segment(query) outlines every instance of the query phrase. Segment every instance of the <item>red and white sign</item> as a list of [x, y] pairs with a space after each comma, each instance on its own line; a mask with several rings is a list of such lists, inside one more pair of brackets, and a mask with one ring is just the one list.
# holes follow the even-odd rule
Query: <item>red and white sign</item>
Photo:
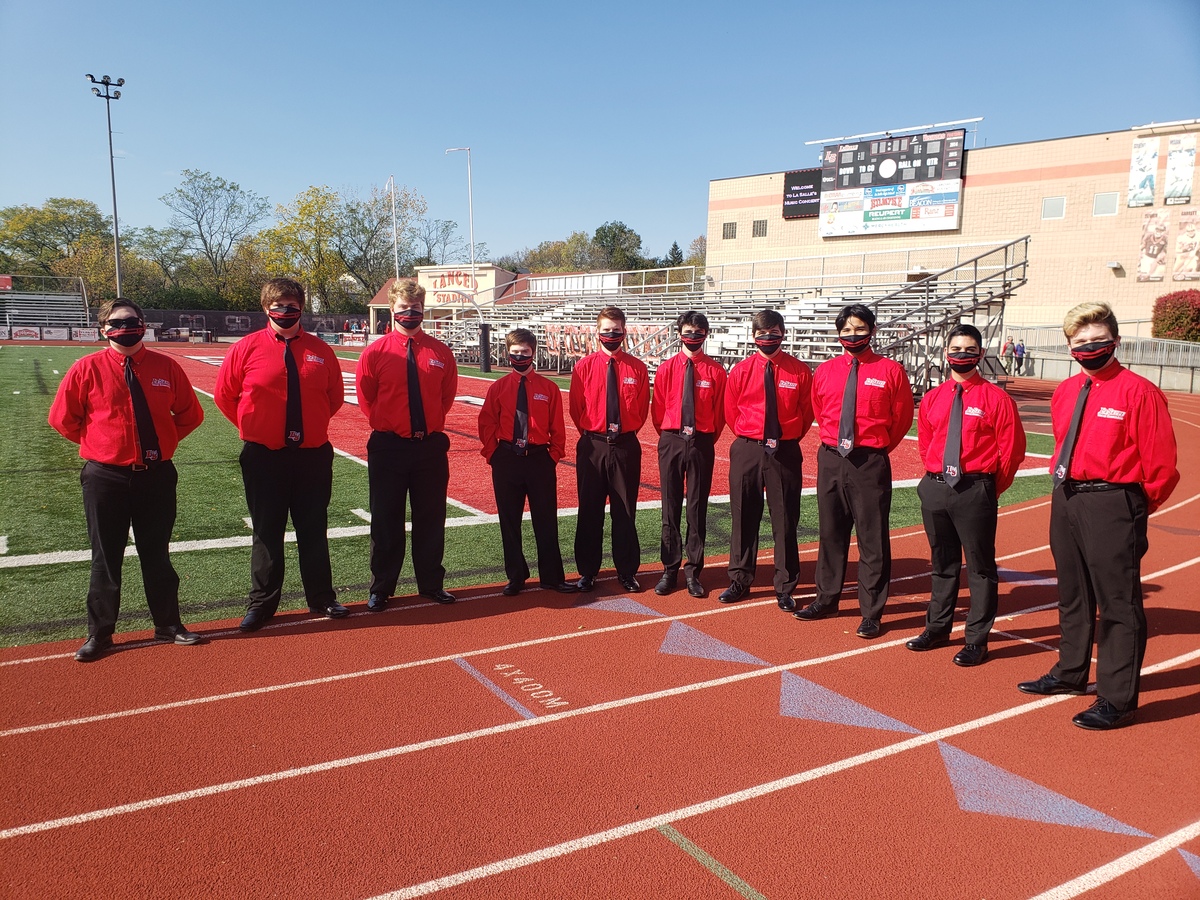
[[12, 275], [0, 275], [0, 290], [12, 290]]
[[71, 328], [71, 340], [81, 342], [97, 342], [100, 338], [98, 328], [92, 327], [86, 328]]
[[342, 333], [340, 337], [340, 343], [345, 346], [366, 346], [367, 342], [367, 334], [364, 332], [353, 333], [354, 332]]
[[41, 340], [41, 328], [33, 326], [16, 326], [12, 328], [12, 340]]

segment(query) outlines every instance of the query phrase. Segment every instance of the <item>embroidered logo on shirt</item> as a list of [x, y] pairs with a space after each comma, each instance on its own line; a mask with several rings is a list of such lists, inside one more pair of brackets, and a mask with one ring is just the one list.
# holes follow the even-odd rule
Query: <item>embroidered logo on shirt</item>
[[160, 457], [159, 450], [148, 449], [144, 451], [144, 460], [147, 462], [151, 462], [158, 461]]
[[796, 389], [798, 386], [797, 382], [783, 380], [778, 381], [778, 388], [792, 389]]
[[638, 379], [634, 377], [625, 376], [622, 383], [629, 385], [635, 385], [638, 383]]
[[444, 364], [441, 360], [437, 359], [432, 359], [432, 358], [428, 360], [429, 365], [444, 368]]
[[151, 382], [151, 386], [156, 387], [161, 387], [170, 388], [171, 386], [170, 381], [166, 379], [160, 378], [152, 378]]
[[865, 378], [863, 384], [867, 386], [883, 388], [887, 387], [887, 383], [883, 380], [872, 378]]
[[708, 380], [699, 380], [695, 382], [695, 387], [710, 388], [713, 386], [712, 382]]
[[968, 406], [964, 411], [964, 415], [975, 417], [983, 417], [984, 415], [982, 408]]
[[1121, 410], [1108, 407], [1101, 407], [1097, 413], [1097, 417], [1116, 420], [1120, 421], [1124, 419], [1126, 415], [1126, 410]]
[[549, 395], [534, 392], [533, 399], [539, 401], [549, 401]]
[[320, 364], [324, 364], [325, 360], [321, 357], [316, 355], [305, 353], [305, 361]]

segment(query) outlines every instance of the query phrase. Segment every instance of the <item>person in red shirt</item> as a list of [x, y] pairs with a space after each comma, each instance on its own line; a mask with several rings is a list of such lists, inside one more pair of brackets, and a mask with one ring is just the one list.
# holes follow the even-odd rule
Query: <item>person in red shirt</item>
[[852, 527], [856, 533], [858, 549], [858, 597], [862, 620], [856, 634], [868, 640], [881, 634], [881, 616], [887, 600], [891, 566], [889, 520], [892, 494], [890, 453], [903, 440], [913, 421], [914, 401], [907, 375], [901, 364], [877, 354], [870, 346], [877, 322], [872, 310], [856, 303], [842, 309], [834, 322], [845, 353], [820, 365], [813, 378], [813, 404], [823, 446], [818, 452], [817, 481], [819, 536], [815, 600], [794, 615], [801, 620], [815, 620], [836, 614], [844, 583]]
[[806, 364], [781, 350], [785, 322], [779, 312], [767, 308], [753, 315], [752, 326], [757, 352], [736, 364], [729, 374], [725, 396], [725, 418], [736, 437], [730, 448], [729, 486], [732, 522], [729, 568], [730, 586], [718, 597], [721, 603], [734, 603], [748, 596], [755, 574], [765, 489], [774, 540], [774, 587], [779, 607], [789, 612], [797, 608], [793, 596], [800, 574], [798, 531], [803, 462], [799, 442], [812, 425], [811, 372]]
[[268, 317], [268, 327], [239, 340], [222, 361], [213, 398], [220, 411], [236, 426], [244, 443], [239, 459], [253, 532], [248, 610], [239, 627], [244, 633], [258, 630], [274, 615], [280, 602], [285, 572], [285, 529], [290, 514], [295, 530], [302, 582], [310, 611], [331, 618], [342, 618], [350, 612], [335, 599], [327, 534], [328, 506], [331, 498], [333, 448], [328, 439], [328, 422], [345, 400], [339, 361], [330, 347], [316, 336], [303, 330], [301, 320], [305, 299], [304, 288], [292, 279], [276, 278], [264, 283], [259, 300]]
[[957, 666], [977, 666], [986, 660], [988, 639], [998, 605], [998, 578], [995, 549], [999, 495], [1009, 488], [1025, 455], [1026, 438], [1015, 402], [999, 387], [985, 380], [978, 370], [983, 344], [979, 330], [970, 324], [958, 324], [947, 335], [947, 361], [952, 377], [923, 396], [918, 415], [918, 446], [928, 475], [917, 485], [924, 526], [931, 547], [932, 591], [923, 632], [905, 644], [910, 650], [925, 651], [947, 644], [959, 592], [960, 568], [965, 553], [970, 599], [964, 646], [952, 659]]
[[540, 587], [568, 594], [577, 591], [576, 583], [566, 582], [559, 541], [556, 466], [565, 454], [565, 429], [561, 391], [556, 384], [535, 371], [536, 336], [530, 331], [519, 327], [505, 337], [511, 373], [490, 385], [477, 420], [483, 455], [490, 465], [499, 519], [507, 583], [501, 592], [507, 596], [519, 595], [530, 573], [522, 547], [522, 517], [527, 496], [537, 550]]
[[178, 596], [179, 578], [169, 559], [170, 538], [177, 514], [177, 473], [172, 458], [180, 440], [200, 425], [205, 415], [184, 372], [175, 359], [144, 347], [145, 319], [139, 304], [119, 297], [102, 303], [97, 319], [110, 347], [76, 361], [62, 380], [49, 412], [49, 424], [67, 439], [80, 445], [80, 455], [85, 461], [80, 478], [92, 560], [87, 602], [88, 637], [74, 657], [81, 662], [93, 661], [111, 649], [119, 610], [124, 552], [132, 528], [156, 640], [191, 645], [203, 640], [181, 624]]
[[660, 549], [664, 570], [654, 592], [663, 596], [675, 590], [684, 550], [680, 524], [686, 482], [687, 560], [684, 569], [688, 594], [700, 598], [707, 596], [699, 578], [704, 566], [707, 511], [715, 460], [715, 443], [724, 427], [724, 398], [727, 375], [724, 368], [705, 354], [702, 348], [709, 332], [709, 322], [703, 314], [694, 310], [683, 313], [676, 322], [682, 346], [680, 352], [659, 365], [656, 371], [651, 407], [652, 423], [659, 434], [658, 458], [662, 499], [662, 535]]
[[443, 604], [455, 603], [455, 597], [444, 589], [445, 570], [443, 565], [449, 470], [448, 453], [450, 442], [445, 432], [445, 419], [454, 402], [458, 380], [457, 363], [449, 347], [423, 331], [425, 289], [413, 281], [395, 281], [388, 292], [396, 328], [366, 347], [357, 365], [356, 387], [360, 410], [367, 416], [372, 432], [367, 443], [371, 526], [369, 612], [383, 612], [396, 588], [406, 549], [405, 517], [406, 501], [411, 503], [413, 566], [419, 594]]
[[642, 591], [636, 577], [640, 562], [640, 545], [635, 522], [637, 497], [641, 471], [641, 447], [637, 434], [649, 413], [649, 377], [646, 365], [623, 350], [626, 333], [626, 316], [622, 310], [612, 305], [601, 310], [596, 318], [601, 349], [582, 358], [574, 365], [569, 393], [569, 414], [581, 434], [576, 449], [576, 472], [579, 503], [574, 548], [579, 575], [578, 590], [591, 591], [601, 563], [605, 503], [610, 503], [612, 526], [612, 555], [620, 586], [630, 592]]
[[1033, 694], [1082, 694], [1086, 691], [1097, 611], [1099, 615], [1095, 703], [1072, 718], [1075, 725], [1088, 730], [1106, 730], [1131, 723], [1138, 705], [1140, 671], [1148, 638], [1141, 583], [1141, 560], [1148, 548], [1147, 516], [1166, 501], [1179, 481], [1176, 441], [1165, 396], [1153, 383], [1123, 367], [1115, 358], [1120, 342], [1118, 322], [1108, 303], [1087, 302], [1068, 311], [1063, 327], [1071, 355], [1085, 370], [1063, 381], [1052, 395], [1051, 412], [1056, 445], [1050, 520], [1050, 544], [1057, 571], [1061, 638], [1058, 662], [1042, 678], [1017, 685], [1021, 691]]

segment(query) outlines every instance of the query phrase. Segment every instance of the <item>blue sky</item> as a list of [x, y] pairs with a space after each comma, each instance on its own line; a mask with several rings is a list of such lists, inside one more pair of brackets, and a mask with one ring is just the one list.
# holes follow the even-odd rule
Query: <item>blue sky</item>
[[0, 98], [6, 137], [0, 142], [0, 205], [39, 204], [51, 196], [88, 198], [111, 213], [105, 113], [83, 74], [124, 76], [123, 98], [112, 105], [119, 209], [123, 226], [166, 226], [170, 213], [158, 198], [179, 184], [182, 169], [206, 170], [282, 204], [313, 184], [366, 190], [390, 175], [426, 196], [432, 217], [455, 220], [467, 232], [466, 158], [445, 148], [472, 146], [476, 236], [496, 255], [620, 219], [642, 235], [646, 252], [661, 256], [676, 239], [683, 249], [706, 228], [708, 180], [815, 165], [817, 151], [804, 141], [979, 116], [978, 146], [1097, 132], [1200, 115], [1200, 5], [1194, 0], [1004, 2], [694, 3], [389, 3], [352, 0], [323, 4], [216, 0], [184, 4], [129, 0], [121, 5], [52, 0], [0, 0], [5, 86]]

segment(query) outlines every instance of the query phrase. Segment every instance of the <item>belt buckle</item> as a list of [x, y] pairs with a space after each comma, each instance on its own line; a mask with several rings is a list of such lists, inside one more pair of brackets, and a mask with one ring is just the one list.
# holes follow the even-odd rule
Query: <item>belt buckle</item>
[[147, 471], [149, 467], [144, 463], [134, 463], [131, 467], [131, 471], [138, 472]]

